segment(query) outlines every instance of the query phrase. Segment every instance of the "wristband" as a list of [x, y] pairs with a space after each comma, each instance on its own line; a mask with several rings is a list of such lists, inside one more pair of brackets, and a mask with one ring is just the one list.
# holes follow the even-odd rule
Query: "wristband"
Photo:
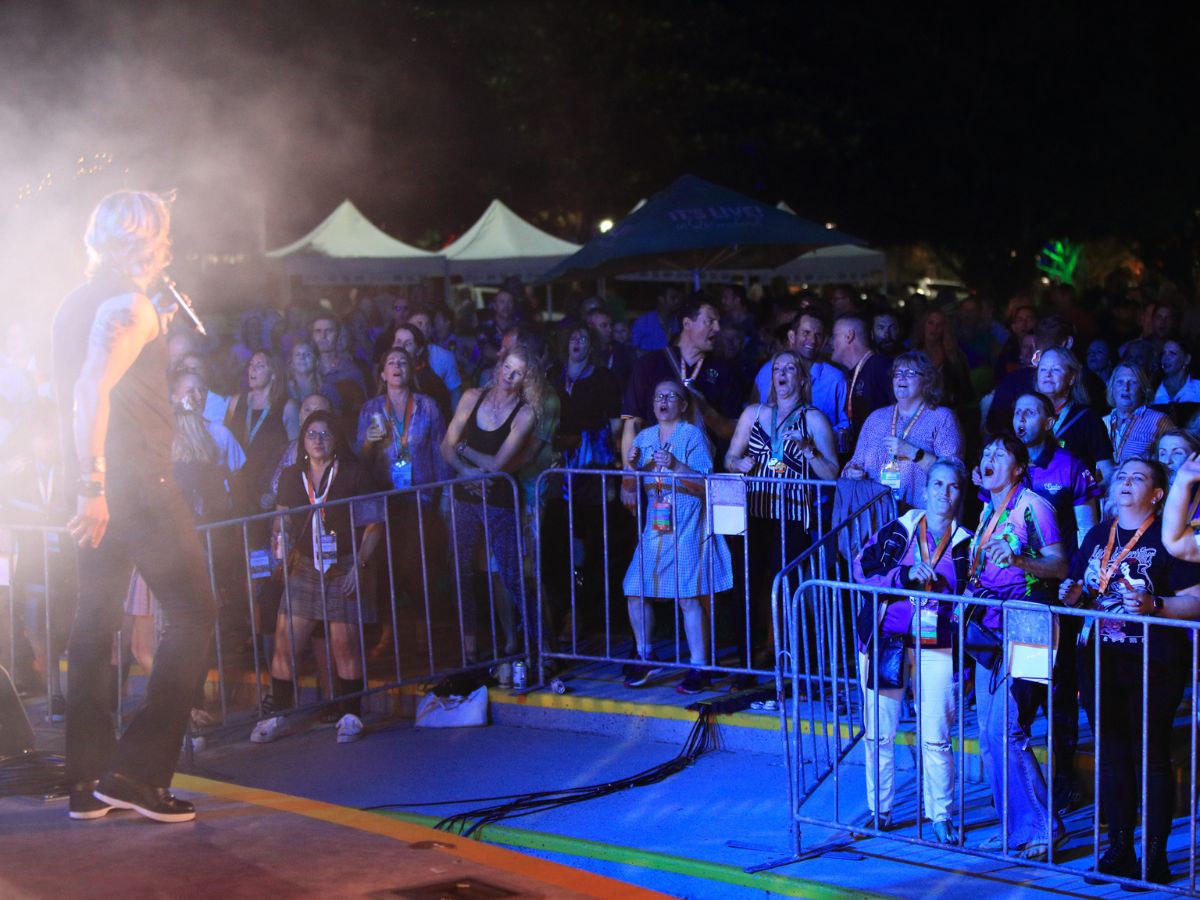
[[1165, 603], [1164, 598], [1154, 594], [1152, 598], [1153, 604], [1153, 608], [1155, 612], [1161, 612], [1164, 608]]
[[77, 494], [87, 499], [92, 499], [105, 496], [105, 487], [102, 482], [85, 478], [80, 480], [77, 486]]

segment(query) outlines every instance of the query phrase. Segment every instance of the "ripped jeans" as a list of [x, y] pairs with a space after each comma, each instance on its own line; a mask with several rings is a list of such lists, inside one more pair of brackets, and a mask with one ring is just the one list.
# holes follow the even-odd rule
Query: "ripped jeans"
[[[955, 767], [950, 732], [956, 719], [956, 703], [953, 673], [953, 653], [951, 649], [928, 648], [921, 651], [920, 694], [918, 709], [921, 720], [921, 758], [925, 817], [935, 822], [950, 819]], [[866, 785], [868, 807], [873, 813], [876, 809], [876, 789], [880, 816], [892, 811], [895, 792], [895, 760], [894, 741], [901, 713], [903, 689], [885, 689], [877, 692], [865, 684], [870, 663], [868, 654], [859, 653], [860, 684], [864, 697]], [[908, 649], [905, 666], [916, 686], [915, 651]], [[876, 696], [878, 700], [878, 728], [876, 724]]]
[[[1008, 843], [1011, 851], [1031, 842], [1046, 842], [1063, 833], [1062, 821], [1048, 808], [1047, 786], [1042, 769], [1031, 749], [1030, 727], [1046, 692], [1044, 685], [1024, 680], [1005, 677], [999, 671], [995, 676], [987, 669], [977, 664], [975, 677], [977, 709], [980, 732], [980, 748], [987, 779], [1001, 826], [1004, 822], [1004, 769], [1007, 764], [1008, 792]], [[1005, 729], [1007, 708], [1007, 734]]]

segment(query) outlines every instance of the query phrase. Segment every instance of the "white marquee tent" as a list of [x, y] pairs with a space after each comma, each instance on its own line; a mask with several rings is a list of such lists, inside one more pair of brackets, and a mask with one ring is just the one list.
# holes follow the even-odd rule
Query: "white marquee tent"
[[526, 280], [535, 278], [551, 267], [579, 250], [581, 246], [552, 236], [524, 220], [499, 200], [493, 200], [479, 219], [461, 236], [441, 251], [446, 258], [450, 275], [461, 277], [464, 281], [475, 284], [500, 283], [512, 275]]
[[424, 277], [440, 277], [445, 275], [445, 260], [441, 255], [424, 251], [389, 236], [369, 221], [348, 198], [308, 234], [294, 242], [266, 253], [268, 258], [281, 260], [286, 270], [310, 284], [382, 284], [411, 282]]

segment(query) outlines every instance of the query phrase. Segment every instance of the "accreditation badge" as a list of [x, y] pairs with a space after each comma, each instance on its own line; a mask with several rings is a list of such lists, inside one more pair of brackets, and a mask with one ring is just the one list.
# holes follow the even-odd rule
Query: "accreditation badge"
[[321, 572], [326, 572], [338, 562], [336, 532], [321, 532], [318, 539], [318, 555], [317, 566]]

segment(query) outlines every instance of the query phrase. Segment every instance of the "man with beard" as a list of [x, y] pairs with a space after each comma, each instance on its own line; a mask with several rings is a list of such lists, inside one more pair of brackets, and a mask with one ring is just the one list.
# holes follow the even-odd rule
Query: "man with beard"
[[880, 353], [890, 357], [894, 357], [903, 350], [900, 321], [896, 313], [890, 310], [880, 310], [872, 317], [872, 346]]

